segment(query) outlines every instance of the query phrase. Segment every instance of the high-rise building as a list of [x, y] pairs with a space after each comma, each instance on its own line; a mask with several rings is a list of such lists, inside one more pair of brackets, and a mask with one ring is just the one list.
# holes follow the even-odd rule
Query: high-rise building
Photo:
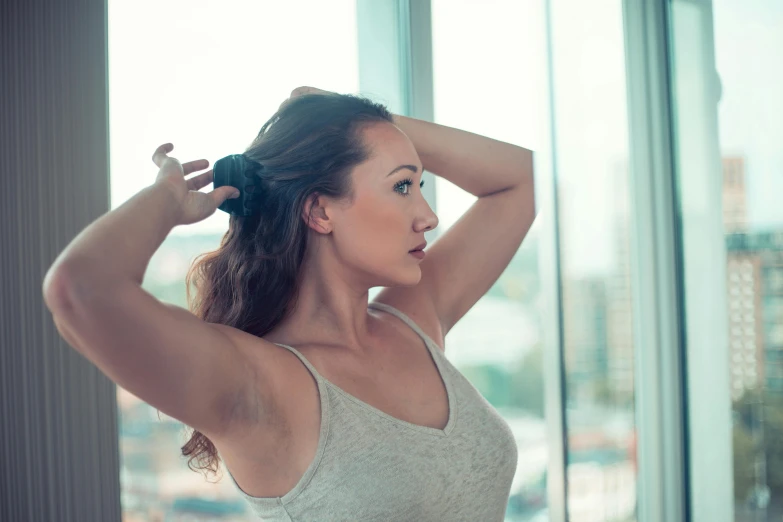
[[761, 387], [783, 394], [783, 231], [751, 233], [747, 232], [728, 234], [726, 238], [727, 254], [727, 276], [729, 328], [729, 336], [732, 376], [732, 393], [735, 399], [746, 389]]
[[747, 204], [745, 162], [742, 156], [722, 157], [722, 209], [724, 230], [727, 235], [727, 271], [728, 335], [731, 375], [731, 392], [734, 399], [739, 398], [745, 390], [763, 386], [765, 363], [763, 344], [761, 337], [761, 259], [757, 253], [746, 250], [742, 246], [747, 235]]
[[747, 230], [747, 200], [745, 166], [745, 159], [741, 157], [722, 157], [723, 188], [722, 193], [724, 232], [729, 233]]
[[[763, 386], [764, 364], [764, 353], [761, 335], [761, 259], [757, 254], [741, 249], [733, 250], [729, 247], [727, 254], [728, 328], [728, 336], [731, 374], [731, 391], [734, 399], [739, 398], [745, 390]], [[737, 236], [729, 236], [728, 242], [737, 242]], [[741, 237], [746, 234], [736, 234]]]
[[622, 396], [629, 397], [634, 394], [634, 353], [631, 263], [630, 229], [631, 223], [629, 187], [628, 183], [629, 173], [627, 159], [618, 162], [613, 170], [612, 194], [610, 200], [612, 215], [612, 225], [614, 229], [614, 246], [615, 269], [607, 279], [607, 332], [609, 371], [609, 379], [614, 392]]
[[611, 192], [608, 196], [610, 229], [606, 231], [612, 237], [612, 268], [604, 275], [574, 279], [566, 277], [563, 282], [564, 346], [569, 379], [569, 398], [576, 400], [583, 399], [626, 403], [632, 399], [634, 391], [634, 348], [630, 240], [630, 198], [628, 181], [629, 173], [627, 160], [623, 159], [612, 165]]
[[607, 384], [608, 372], [607, 349], [607, 311], [605, 281], [601, 278], [564, 279], [563, 286], [564, 351], [569, 381], [568, 386], [569, 399], [582, 403], [594, 401], [600, 386]]

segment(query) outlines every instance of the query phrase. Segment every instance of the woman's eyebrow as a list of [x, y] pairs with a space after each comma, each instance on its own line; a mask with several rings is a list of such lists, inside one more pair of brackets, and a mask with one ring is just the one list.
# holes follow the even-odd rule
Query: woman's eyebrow
[[403, 169], [407, 169], [411, 170], [414, 174], [418, 172], [418, 167], [413, 165], [401, 165], [392, 170], [388, 175], [387, 173], [387, 177], [392, 175], [397, 172]]

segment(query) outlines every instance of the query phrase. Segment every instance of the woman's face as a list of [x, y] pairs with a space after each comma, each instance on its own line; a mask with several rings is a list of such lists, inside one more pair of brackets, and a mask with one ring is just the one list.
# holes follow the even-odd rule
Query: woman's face
[[421, 277], [420, 260], [409, 253], [425, 241], [424, 232], [436, 228], [439, 220], [421, 193], [422, 164], [415, 148], [407, 135], [392, 123], [379, 123], [364, 128], [363, 137], [371, 152], [371, 158], [357, 166], [352, 173], [355, 197], [353, 203], [334, 207], [330, 213], [333, 218], [333, 238], [339, 261], [362, 273], [371, 286], [407, 286], [417, 284]]

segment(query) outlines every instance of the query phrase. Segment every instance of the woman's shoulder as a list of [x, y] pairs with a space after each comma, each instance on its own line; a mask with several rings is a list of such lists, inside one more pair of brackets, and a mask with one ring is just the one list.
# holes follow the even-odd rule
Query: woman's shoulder
[[405, 287], [389, 287], [384, 289], [370, 302], [392, 307], [405, 315], [412, 321], [443, 351], [445, 347], [445, 341], [440, 321], [428, 299], [423, 299], [417, 295], [413, 288]]

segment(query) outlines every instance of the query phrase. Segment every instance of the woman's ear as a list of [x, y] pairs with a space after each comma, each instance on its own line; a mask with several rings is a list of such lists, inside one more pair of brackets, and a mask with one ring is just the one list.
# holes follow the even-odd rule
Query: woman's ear
[[331, 233], [332, 224], [328, 216], [326, 208], [323, 204], [326, 198], [316, 193], [308, 197], [304, 205], [302, 217], [307, 226], [319, 233], [326, 234]]

